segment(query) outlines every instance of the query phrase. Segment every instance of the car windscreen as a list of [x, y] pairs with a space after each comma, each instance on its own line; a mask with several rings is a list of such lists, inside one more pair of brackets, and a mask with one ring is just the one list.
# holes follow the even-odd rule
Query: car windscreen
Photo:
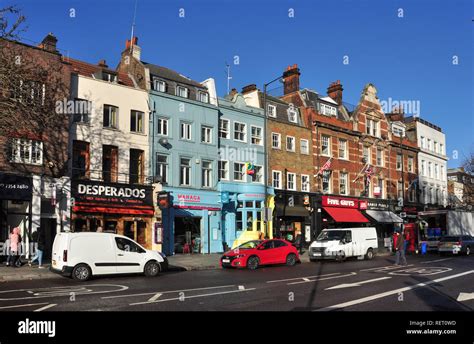
[[253, 249], [257, 247], [262, 241], [258, 240], [253, 240], [255, 241], [250, 241], [242, 244], [239, 246], [237, 247], [240, 249]]
[[327, 231], [322, 231], [318, 236], [316, 240], [319, 241], [323, 241], [340, 240], [345, 236], [346, 232], [347, 231], [333, 231], [329, 230]]
[[460, 241], [461, 238], [456, 236], [445, 236], [447, 237], [442, 237], [440, 240], [440, 241], [445, 242], [455, 242]]

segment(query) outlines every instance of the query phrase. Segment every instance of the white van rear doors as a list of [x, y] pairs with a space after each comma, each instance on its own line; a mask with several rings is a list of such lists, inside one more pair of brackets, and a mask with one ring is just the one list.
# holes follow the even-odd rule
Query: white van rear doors
[[146, 251], [144, 250], [133, 241], [123, 237], [115, 236], [114, 240], [116, 247], [116, 262], [117, 273], [132, 273], [143, 272], [146, 255]]

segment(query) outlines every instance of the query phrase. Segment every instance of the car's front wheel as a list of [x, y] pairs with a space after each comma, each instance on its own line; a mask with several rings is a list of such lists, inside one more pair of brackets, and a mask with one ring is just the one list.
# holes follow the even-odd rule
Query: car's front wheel
[[296, 264], [297, 260], [296, 255], [292, 253], [290, 253], [286, 258], [286, 265], [289, 266], [294, 266]]
[[373, 249], [370, 248], [370, 250], [369, 248], [366, 254], [365, 257], [366, 260], [372, 260], [374, 258], [374, 254]]
[[255, 256], [252, 256], [248, 258], [247, 263], [247, 268], [251, 270], [256, 270], [259, 266], [259, 258]]
[[144, 273], [146, 277], [154, 277], [158, 275], [160, 271], [160, 267], [158, 263], [154, 261], [150, 261], [148, 262], [147, 262], [144, 268]]
[[86, 264], [79, 264], [74, 267], [74, 268], [72, 272], [72, 277], [74, 280], [81, 281], [85, 281], [89, 280], [92, 275], [92, 273], [90, 267]]

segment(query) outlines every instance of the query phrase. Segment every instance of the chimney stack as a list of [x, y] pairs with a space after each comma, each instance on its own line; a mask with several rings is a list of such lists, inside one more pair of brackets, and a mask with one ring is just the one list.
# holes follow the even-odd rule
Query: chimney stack
[[256, 84], [250, 84], [246, 86], [245, 85], [242, 89], [242, 92], [240, 93], [244, 94], [257, 90]]
[[232, 88], [229, 94], [230, 98], [233, 98], [237, 93], [238, 95], [238, 90], [237, 92], [236, 88]]
[[56, 37], [50, 31], [43, 40], [38, 46], [40, 48], [50, 52], [56, 53], [58, 52], [56, 48], [57, 42], [58, 41]]
[[342, 104], [343, 94], [343, 89], [342, 85], [339, 80], [336, 81], [331, 83], [327, 89], [327, 92], [328, 96], [338, 103], [340, 105]]
[[298, 67], [296, 63], [292, 66], [288, 66], [286, 70], [283, 74], [284, 82], [284, 95], [294, 92], [298, 91], [300, 88], [300, 81], [299, 83], [300, 72]]
[[104, 68], [108, 68], [108, 65], [106, 64], [106, 60], [102, 59], [98, 62], [98, 66]]
[[138, 39], [137, 37], [133, 37], [132, 40], [126, 40], [126, 50], [131, 51], [133, 57], [140, 61], [141, 55], [141, 48], [137, 45], [138, 41]]

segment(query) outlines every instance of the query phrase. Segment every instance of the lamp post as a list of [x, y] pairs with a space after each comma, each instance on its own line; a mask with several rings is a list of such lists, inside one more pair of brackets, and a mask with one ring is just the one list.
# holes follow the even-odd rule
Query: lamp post
[[268, 142], [267, 137], [267, 95], [266, 97], [267, 91], [267, 87], [274, 82], [279, 81], [283, 82], [283, 76], [280, 76], [267, 83], [264, 83], [263, 92], [263, 99], [264, 121], [264, 131], [263, 135], [264, 139], [264, 157], [265, 161], [264, 166], [264, 181], [265, 185], [264, 190], [265, 195], [264, 200], [264, 233], [268, 234], [268, 199], [267, 201], [268, 195], [268, 151], [267, 146]]

